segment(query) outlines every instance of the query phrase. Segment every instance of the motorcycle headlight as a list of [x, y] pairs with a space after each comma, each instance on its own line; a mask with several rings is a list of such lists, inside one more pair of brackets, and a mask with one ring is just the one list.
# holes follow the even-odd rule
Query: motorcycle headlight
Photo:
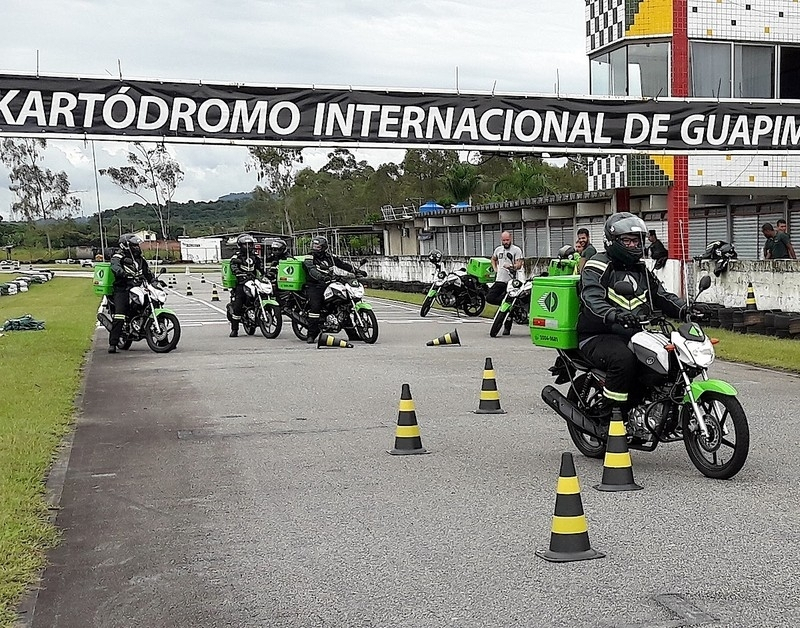
[[692, 357], [697, 365], [698, 367], [707, 368], [715, 361], [715, 353], [713, 345], [707, 341], [700, 343], [693, 343], [689, 346]]
[[362, 285], [358, 284], [356, 285], [350, 285], [349, 290], [353, 297], [357, 299], [361, 299], [364, 295], [364, 289]]
[[511, 283], [511, 285], [512, 287], [517, 289], [521, 287], [522, 286], [522, 282], [518, 279], [513, 279]]
[[165, 303], [167, 296], [167, 292], [161, 289], [155, 289], [153, 290], [154, 298], [161, 303]]
[[447, 273], [443, 271], [439, 271], [436, 276], [440, 279], [444, 279], [447, 275]]

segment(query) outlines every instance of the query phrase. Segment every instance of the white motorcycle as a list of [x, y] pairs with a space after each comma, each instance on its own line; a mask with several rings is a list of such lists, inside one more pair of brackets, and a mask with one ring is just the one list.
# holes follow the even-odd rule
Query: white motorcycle
[[[275, 338], [280, 334], [282, 327], [282, 319], [280, 307], [274, 296], [273, 288], [271, 282], [265, 279], [249, 279], [244, 284], [244, 290], [245, 298], [241, 321], [247, 335], [254, 335], [256, 328], [260, 329], [263, 336], [271, 339]], [[232, 302], [234, 295], [231, 290], [231, 301], [227, 307], [228, 320], [232, 321], [233, 306]]]
[[498, 307], [494, 317], [490, 332], [491, 337], [496, 337], [506, 322], [509, 316], [512, 323], [525, 326], [527, 327], [530, 305], [530, 299], [532, 287], [532, 278], [524, 281], [516, 278], [508, 283], [506, 294], [502, 302]]

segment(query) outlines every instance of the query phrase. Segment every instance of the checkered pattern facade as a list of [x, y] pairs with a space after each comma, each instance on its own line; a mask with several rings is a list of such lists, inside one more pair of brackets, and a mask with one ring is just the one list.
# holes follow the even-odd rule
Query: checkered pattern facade
[[590, 158], [588, 166], [588, 191], [610, 190], [623, 187], [628, 187], [627, 174], [627, 156], [621, 155], [605, 157]]
[[715, 39], [729, 41], [740, 41], [784, 43], [800, 43], [800, 2], [793, 0], [688, 0], [688, 34], [690, 39]]
[[625, 33], [625, 0], [591, 0], [585, 6], [587, 47], [587, 52], [591, 53], [623, 38]]

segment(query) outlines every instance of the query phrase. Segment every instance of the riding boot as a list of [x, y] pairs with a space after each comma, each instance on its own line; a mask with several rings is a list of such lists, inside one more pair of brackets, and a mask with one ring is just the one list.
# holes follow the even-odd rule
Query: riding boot
[[316, 340], [320, 333], [319, 325], [310, 324], [308, 330], [308, 337], [306, 342], [309, 344], [313, 344]]
[[238, 337], [239, 324], [238, 321], [232, 321], [231, 324], [231, 330], [229, 336], [230, 338]]
[[504, 328], [502, 334], [503, 335], [505, 336], [510, 335], [513, 322], [510, 318], [507, 318], [504, 324]]

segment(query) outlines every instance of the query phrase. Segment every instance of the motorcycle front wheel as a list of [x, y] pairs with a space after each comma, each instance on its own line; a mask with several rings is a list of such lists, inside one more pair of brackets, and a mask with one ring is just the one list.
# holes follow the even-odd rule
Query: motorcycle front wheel
[[277, 338], [281, 331], [282, 327], [282, 318], [279, 306], [270, 305], [272, 306], [264, 306], [263, 314], [259, 312], [257, 318], [259, 327], [263, 336], [270, 339]]
[[295, 335], [299, 340], [304, 341], [308, 340], [308, 328], [304, 325], [300, 323], [293, 319], [292, 322], [292, 330]]
[[355, 314], [356, 318], [356, 328], [362, 340], [368, 344], [373, 344], [377, 341], [379, 329], [377, 319], [375, 313], [371, 310], [357, 310]]
[[420, 311], [420, 316], [425, 317], [429, 312], [434, 302], [435, 297], [431, 296], [426, 296], [422, 304]]
[[[570, 437], [577, 449], [586, 457], [599, 459], [604, 457], [605, 453], [605, 442], [601, 441], [594, 436], [579, 430], [576, 426], [567, 421], [567, 426]], [[570, 387], [567, 395], [567, 399], [578, 407], [583, 406], [579, 401], [576, 389], [584, 390], [587, 375], [584, 374], [576, 378], [574, 385]], [[592, 399], [601, 395], [602, 393], [597, 381], [593, 379], [589, 386], [587, 398]]]
[[490, 337], [495, 338], [502, 328], [508, 313], [507, 311], [502, 311], [499, 307], [493, 321], [490, 331]]
[[479, 292], [474, 294], [470, 300], [463, 305], [463, 310], [466, 315], [473, 317], [479, 316], [484, 310], [486, 303], [485, 295]]
[[749, 450], [749, 428], [744, 410], [736, 397], [713, 392], [705, 392], [697, 402], [703, 414], [706, 424], [709, 429], [709, 436], [704, 436], [694, 424], [695, 418], [692, 406], [688, 403], [683, 406], [683, 425], [684, 443], [689, 457], [697, 469], [705, 476], [716, 479], [729, 479], [739, 472], [745, 463]]
[[171, 313], [163, 312], [158, 314], [157, 319], [161, 332], [153, 323], [148, 326], [145, 335], [146, 341], [151, 350], [157, 353], [166, 353], [172, 351], [177, 345], [180, 339], [181, 333], [180, 323], [175, 315]]

